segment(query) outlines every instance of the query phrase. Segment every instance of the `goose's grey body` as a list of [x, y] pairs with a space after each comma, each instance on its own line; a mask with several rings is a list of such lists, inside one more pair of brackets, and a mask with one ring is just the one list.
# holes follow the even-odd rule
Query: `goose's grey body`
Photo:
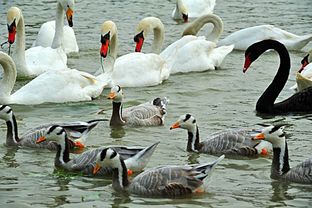
[[277, 125], [275, 126], [266, 127], [263, 132], [259, 134], [254, 137], [255, 140], [266, 140], [272, 143], [273, 147], [273, 158], [271, 168], [271, 178], [277, 180], [306, 184], [312, 184], [312, 158], [308, 159], [294, 167], [290, 168], [289, 164], [288, 147], [285, 135], [283, 131], [284, 127], [283, 125]]
[[210, 163], [190, 165], [180, 166], [162, 166], [149, 169], [136, 176], [132, 181], [129, 181], [126, 170], [127, 168], [124, 161], [116, 151], [107, 148], [97, 155], [97, 164], [101, 166], [108, 166], [113, 168], [113, 188], [117, 191], [121, 191], [144, 196], [152, 196], [173, 197], [187, 195], [200, 190], [204, 182], [204, 181], [216, 166], [224, 157], [224, 154], [215, 161]]
[[261, 129], [236, 129], [217, 132], [213, 134], [209, 135], [207, 139], [201, 142], [199, 136], [199, 130], [194, 117], [189, 114], [185, 114], [180, 117], [178, 121], [174, 123], [171, 127], [171, 129], [178, 128], [182, 128], [188, 130], [188, 136], [187, 151], [190, 151], [204, 153], [218, 155], [224, 154], [228, 157], [258, 157], [261, 153], [265, 155], [272, 151], [272, 146], [269, 142], [263, 141], [256, 141], [252, 140], [253, 136], [262, 131]]
[[84, 143], [89, 133], [99, 122], [105, 120], [103, 119], [92, 120], [87, 122], [60, 122], [56, 123], [44, 124], [34, 128], [27, 131], [20, 137], [18, 135], [18, 129], [16, 119], [11, 107], [4, 105], [0, 105], [0, 118], [6, 121], [7, 127], [6, 145], [11, 146], [24, 146], [34, 148], [41, 148], [53, 150], [57, 150], [57, 145], [53, 142], [43, 142], [37, 145], [35, 141], [41, 137], [45, 136], [48, 130], [49, 129], [54, 126], [62, 126], [67, 131], [70, 138], [69, 142], [70, 148], [75, 147], [74, 140], [78, 140], [82, 143]]
[[153, 101], [144, 103], [139, 105], [126, 108], [122, 108], [123, 93], [121, 87], [117, 85], [117, 86], [112, 87], [111, 91], [108, 96], [108, 98], [113, 100], [113, 110], [110, 122], [110, 126], [121, 126], [125, 125], [130, 126], [158, 126], [164, 124], [164, 120], [166, 113], [166, 107], [169, 101], [166, 97], [162, 98], [155, 98]]

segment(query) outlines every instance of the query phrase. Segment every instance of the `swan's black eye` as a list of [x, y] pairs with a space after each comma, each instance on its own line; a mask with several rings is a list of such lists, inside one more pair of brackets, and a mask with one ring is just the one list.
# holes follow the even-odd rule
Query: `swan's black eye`
[[134, 42], [139, 42], [140, 39], [144, 39], [143, 31], [141, 31], [141, 32], [134, 36]]

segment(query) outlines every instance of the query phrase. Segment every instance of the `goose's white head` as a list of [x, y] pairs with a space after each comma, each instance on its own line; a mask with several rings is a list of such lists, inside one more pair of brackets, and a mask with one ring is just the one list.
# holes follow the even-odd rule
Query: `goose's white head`
[[117, 28], [114, 22], [112, 21], [106, 21], [102, 24], [101, 29], [101, 44], [100, 55], [104, 58], [106, 58], [107, 55], [109, 50], [110, 45], [112, 38], [113, 37], [117, 35]]
[[145, 38], [151, 33], [154, 32], [154, 39], [156, 38], [161, 39], [163, 38], [164, 28], [164, 26], [160, 19], [155, 17], [145, 17], [147, 18], [143, 18], [138, 24], [136, 28], [136, 34], [134, 37], [134, 42], [136, 43], [135, 52], [141, 52], [144, 42]]
[[7, 13], [7, 18], [8, 36], [8, 42], [11, 44], [13, 44], [15, 40], [16, 33], [16, 29], [19, 22], [21, 18], [22, 14], [21, 10], [17, 7], [10, 7]]
[[178, 11], [180, 15], [180, 17], [184, 22], [188, 22], [188, 10], [186, 6], [185, 5], [182, 0], [177, 0], [176, 7], [176, 8]]
[[102, 167], [106, 167], [117, 168], [120, 166], [120, 155], [114, 150], [110, 148], [104, 148], [96, 157], [96, 164], [93, 170], [93, 174], [96, 174]]
[[52, 125], [54, 126], [49, 127], [44, 135], [38, 138], [36, 141], [37, 144], [41, 143], [45, 141], [53, 141], [59, 144], [64, 144], [67, 137], [66, 131], [62, 127], [57, 125]]
[[0, 118], [6, 121], [12, 120], [11, 119], [13, 115], [13, 112], [11, 107], [6, 105], [0, 105]]
[[196, 119], [190, 114], [186, 114], [181, 116], [180, 117], [175, 123], [171, 125], [170, 130], [174, 129], [179, 128], [185, 129], [192, 132], [196, 127]]
[[68, 23], [71, 28], [73, 25], [73, 21], [74, 5], [75, 4], [74, 0], [58, 0], [58, 3], [61, 5], [65, 12]]
[[107, 99], [110, 99], [114, 101], [112, 102], [122, 102], [123, 97], [123, 93], [122, 88], [118, 85], [116, 85], [112, 87], [110, 92], [107, 97]]
[[255, 140], [265, 140], [271, 143], [273, 147], [280, 147], [284, 145], [285, 141], [285, 132], [283, 131], [285, 127], [285, 125], [274, 125], [266, 127], [261, 131], [263, 132], [258, 134], [252, 139]]

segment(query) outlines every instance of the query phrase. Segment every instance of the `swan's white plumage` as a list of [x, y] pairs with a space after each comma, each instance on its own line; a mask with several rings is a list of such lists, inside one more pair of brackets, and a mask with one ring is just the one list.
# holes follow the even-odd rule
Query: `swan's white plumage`
[[[36, 39], [33, 43], [32, 47], [38, 46], [47, 47], [51, 47], [53, 40], [55, 32], [55, 21], [50, 21], [45, 23], [41, 26]], [[65, 52], [67, 54], [73, 52], [79, 52], [79, 48], [76, 39], [75, 34], [73, 28], [68, 26], [69, 25], [65, 25], [63, 28], [63, 35], [61, 47]]]
[[220, 46], [234, 44], [234, 49], [241, 50], [245, 50], [251, 45], [262, 40], [271, 39], [276, 40], [284, 44], [288, 50], [299, 50], [303, 48], [306, 44], [312, 40], [312, 34], [300, 36], [291, 33], [276, 27], [272, 25], [260, 25], [257, 26], [246, 28], [235, 32], [226, 37], [218, 42], [219, 47]]
[[300, 91], [310, 86], [312, 86], [312, 65], [311, 63], [306, 66], [305, 67], [301, 73], [297, 72], [296, 79], [296, 84], [289, 88], [295, 90]]
[[181, 10], [179, 13], [177, 5], [178, 4], [182, 3], [186, 9], [187, 13], [189, 18], [193, 18], [200, 17], [200, 16], [208, 14], [213, 13], [214, 8], [216, 3], [216, 0], [181, 0], [179, 3], [178, 0], [175, 8], [172, 13], [172, 18], [176, 20], [181, 19], [182, 19], [181, 12]]

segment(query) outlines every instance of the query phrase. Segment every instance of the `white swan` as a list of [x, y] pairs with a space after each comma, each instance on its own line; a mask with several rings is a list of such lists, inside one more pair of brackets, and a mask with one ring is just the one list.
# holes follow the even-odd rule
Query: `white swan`
[[271, 39], [276, 40], [280, 42], [285, 45], [288, 50], [300, 50], [308, 43], [312, 40], [312, 34], [300, 36], [291, 33], [276, 27], [272, 25], [258, 25], [260, 26], [249, 27], [235, 32], [231, 34], [223, 39], [219, 41], [218, 46], [228, 45], [231, 44], [235, 44], [234, 49], [241, 50], [245, 50], [251, 45], [262, 40]]
[[[165, 59], [170, 69], [170, 74], [181, 73], [210, 70], [220, 66], [222, 62], [226, 55], [230, 53], [233, 49], [233, 45], [217, 47], [215, 42], [217, 42], [220, 36], [223, 31], [223, 24], [221, 19], [216, 15], [212, 14], [208, 14], [198, 18], [194, 21], [184, 30], [183, 34], [184, 36], [167, 47], [160, 55], [164, 59]], [[200, 29], [207, 23], [212, 23], [214, 26], [212, 31], [208, 38], [195, 36]]]
[[204, 15], [213, 13], [214, 8], [216, 3], [216, 0], [177, 0], [175, 8], [172, 13], [172, 18], [177, 21], [184, 20], [182, 21], [187, 22], [189, 17], [190, 18], [196, 18], [201, 16]]
[[[56, 21], [50, 21], [45, 23], [41, 26], [39, 31], [37, 37], [32, 46], [53, 47], [53, 44], [56, 44], [56, 39], [53, 43], [55, 33], [64, 33], [58, 36], [61, 37], [61, 46], [63, 50], [64, 50], [66, 54], [73, 52], [79, 52], [79, 48], [76, 39], [74, 31], [72, 27], [74, 22], [72, 21], [73, 15], [74, 0], [58, 0], [56, 10]], [[64, 25], [64, 13], [66, 13], [67, 20], [69, 25]]]
[[[165, 61], [157, 54], [153, 53], [146, 54], [134, 52], [122, 56], [116, 59], [117, 55], [118, 39], [117, 32], [117, 28], [114, 22], [110, 21], [107, 21], [102, 24], [101, 31], [101, 56], [106, 60], [112, 60], [110, 64], [104, 64], [105, 72], [104, 76], [110, 76], [112, 81], [112, 85], [119, 85], [123, 87], [131, 87], [154, 86], [162, 83], [162, 81], [168, 79], [170, 73]], [[154, 30], [157, 35], [163, 25], [158, 18], [148, 17], [141, 20], [137, 28], [141, 35], [147, 35], [150, 31]], [[162, 42], [163, 41], [160, 35], [158, 35], [156, 40], [154, 39], [153, 47], [156, 52], [160, 51], [158, 42]], [[142, 38], [137, 37], [140, 43]]]
[[296, 75], [296, 84], [291, 87], [290, 89], [293, 89], [297, 91], [301, 91], [306, 88], [312, 86], [312, 63], [311, 65], [312, 57], [312, 50], [302, 59], [301, 63], [302, 65]]
[[16, 7], [11, 7], [7, 13], [7, 20], [9, 33], [8, 40], [9, 44], [13, 44], [15, 40], [15, 34], [16, 36], [16, 52], [12, 56], [15, 62], [17, 70], [17, 77], [26, 77], [26, 78], [38, 76], [40, 74], [46, 71], [53, 70], [62, 70], [67, 67], [67, 57], [64, 51], [60, 48], [61, 40], [59, 36], [60, 34], [56, 33], [54, 39], [57, 40], [54, 48], [48, 47], [45, 48], [40, 46], [31, 48], [25, 51], [25, 30], [24, 19], [22, 13], [20, 9]]
[[13, 94], [11, 94], [13, 88], [16, 80], [16, 67], [11, 57], [0, 51], [0, 63], [4, 69], [3, 77], [0, 81], [0, 104], [24, 104], [28, 105], [33, 104], [40, 104], [46, 102], [58, 103], [84, 101], [91, 100], [100, 95], [103, 89], [107, 84], [107, 82], [101, 81], [90, 74], [73, 69], [68, 69], [61, 71], [51, 70], [40, 75], [22, 87]]

